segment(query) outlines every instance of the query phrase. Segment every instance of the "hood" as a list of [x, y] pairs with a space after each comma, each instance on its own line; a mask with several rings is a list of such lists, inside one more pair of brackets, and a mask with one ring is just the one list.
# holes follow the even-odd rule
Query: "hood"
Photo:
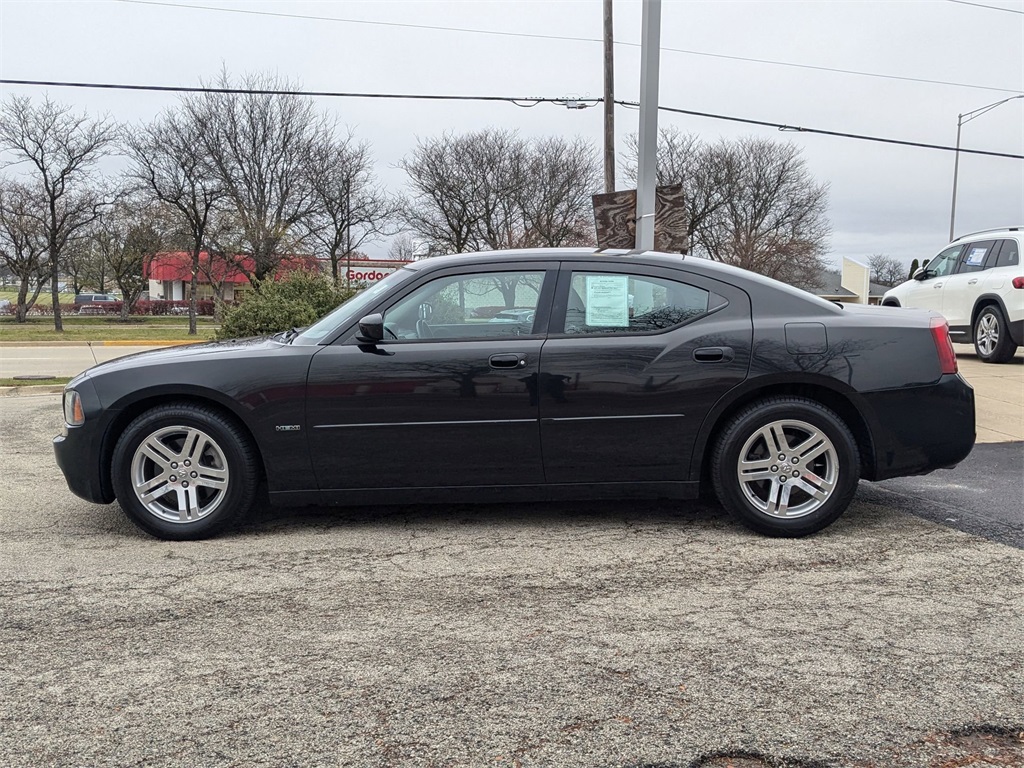
[[268, 337], [256, 337], [244, 339], [220, 341], [162, 347], [125, 356], [101, 363], [85, 371], [82, 375], [89, 376], [146, 367], [195, 361], [214, 358], [247, 357], [255, 353], [264, 353], [286, 346]]

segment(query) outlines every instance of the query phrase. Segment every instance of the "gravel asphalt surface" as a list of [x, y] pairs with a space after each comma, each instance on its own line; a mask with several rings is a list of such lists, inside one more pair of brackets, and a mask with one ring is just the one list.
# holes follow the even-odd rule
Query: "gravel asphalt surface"
[[650, 502], [283, 512], [264, 508], [246, 529], [205, 543], [165, 543], [146, 537], [128, 524], [117, 506], [94, 506], [70, 495], [54, 462], [49, 440], [61, 427], [58, 394], [0, 399], [0, 531], [0, 766], [705, 766], [821, 768], [984, 768], [1024, 764], [1024, 550], [909, 515], [905, 491], [863, 483], [850, 512], [821, 535], [797, 541], [765, 539], [745, 531], [714, 507]]

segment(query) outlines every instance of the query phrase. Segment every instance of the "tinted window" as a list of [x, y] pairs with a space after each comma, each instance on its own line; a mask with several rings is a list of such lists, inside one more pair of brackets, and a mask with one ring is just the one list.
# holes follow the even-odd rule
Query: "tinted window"
[[984, 241], [982, 242], [970, 243], [965, 246], [958, 262], [957, 273], [963, 273], [981, 271], [995, 262], [988, 260], [998, 241]]
[[1019, 243], [1015, 240], [1001, 240], [1001, 244], [996, 261], [996, 267], [1016, 266], [1020, 264], [1020, 248]]
[[509, 338], [533, 333], [539, 298], [545, 273], [538, 271], [528, 272], [510, 271], [506, 272], [488, 272], [437, 278], [418, 288], [387, 310], [385, 314], [386, 339], [415, 340], [430, 339]]
[[644, 333], [670, 328], [705, 314], [708, 310], [710, 293], [698, 287], [667, 279], [618, 273], [593, 273], [573, 272], [563, 332], [569, 334]]

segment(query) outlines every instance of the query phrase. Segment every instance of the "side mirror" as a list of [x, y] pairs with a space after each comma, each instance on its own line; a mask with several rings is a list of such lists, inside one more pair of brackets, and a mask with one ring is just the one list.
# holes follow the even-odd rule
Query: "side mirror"
[[922, 267], [915, 272], [912, 279], [918, 281], [922, 281], [928, 277], [927, 268]]
[[355, 338], [361, 343], [368, 344], [375, 344], [383, 340], [384, 336], [384, 325], [383, 316], [379, 313], [374, 313], [364, 317], [358, 322], [359, 331]]

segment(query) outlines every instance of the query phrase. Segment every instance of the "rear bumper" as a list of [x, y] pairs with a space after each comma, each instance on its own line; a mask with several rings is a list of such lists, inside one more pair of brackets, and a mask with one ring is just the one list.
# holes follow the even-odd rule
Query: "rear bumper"
[[970, 453], [975, 441], [975, 404], [973, 388], [958, 374], [942, 376], [936, 384], [922, 387], [913, 387], [863, 394], [864, 399], [870, 407], [876, 422], [872, 427], [874, 449], [873, 476], [866, 472], [866, 480], [881, 480], [902, 476], [926, 474], [937, 469], [954, 467]]

